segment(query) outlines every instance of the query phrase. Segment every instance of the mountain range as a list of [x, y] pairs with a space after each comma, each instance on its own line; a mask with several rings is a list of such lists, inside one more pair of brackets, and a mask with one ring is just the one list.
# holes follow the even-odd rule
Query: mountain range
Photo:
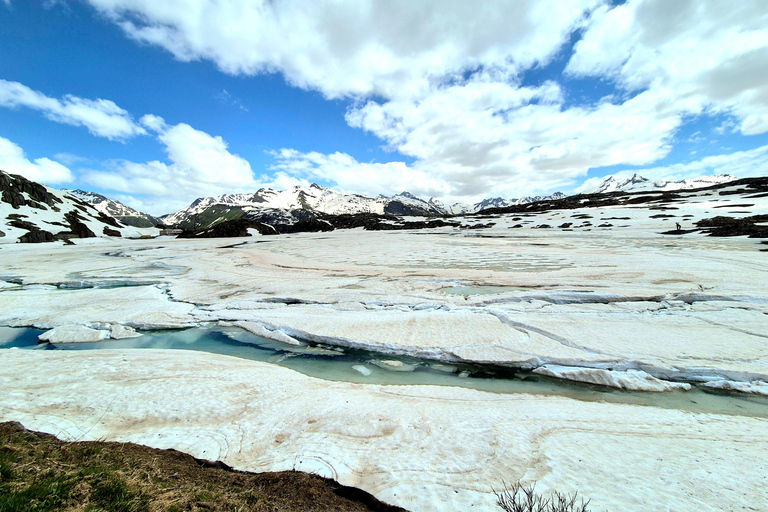
[[405, 191], [390, 197], [382, 196], [372, 197], [356, 194], [345, 194], [313, 183], [308, 187], [296, 186], [285, 190], [263, 189], [251, 194], [228, 194], [197, 199], [190, 206], [175, 213], [159, 218], [163, 223], [187, 229], [201, 229], [212, 225], [220, 220], [244, 217], [267, 223], [274, 220], [289, 222], [293, 217], [304, 218], [308, 212], [332, 215], [368, 213], [382, 215], [413, 216], [447, 216], [474, 213], [490, 207], [503, 207], [529, 203], [546, 199], [558, 199], [566, 196], [558, 192], [548, 197], [527, 197], [519, 199], [493, 198], [470, 205], [460, 204], [446, 205], [435, 199], [424, 200]]
[[623, 179], [613, 176], [609, 176], [597, 186], [582, 193], [589, 194], [619, 192], [638, 192], [661, 191], [688, 190], [703, 188], [726, 183], [736, 180], [737, 178], [733, 176], [725, 174], [721, 175], [705, 176], [696, 178], [674, 181], [664, 180], [652, 181], [637, 174], [633, 174], [630, 178]]
[[96, 193], [80, 190], [58, 190], [0, 171], [0, 217], [6, 221], [0, 233], [0, 241], [38, 242], [97, 236], [136, 236], [157, 234], [155, 227], [161, 224], [182, 229], [193, 236], [241, 236], [249, 229], [256, 229], [264, 234], [330, 230], [357, 227], [369, 229], [412, 229], [462, 224], [455, 221], [434, 218], [483, 212], [501, 213], [534, 209], [568, 207], [580, 197], [606, 196], [606, 201], [619, 192], [631, 194], [690, 190], [724, 185], [737, 179], [728, 175], [709, 176], [679, 181], [652, 181], [636, 174], [624, 180], [611, 175], [582, 196], [567, 196], [558, 192], [549, 196], [526, 197], [519, 199], [490, 198], [471, 205], [458, 204], [446, 205], [434, 198], [425, 201], [405, 191], [390, 197], [382, 196], [372, 197], [356, 194], [346, 194], [315, 184], [283, 190], [263, 189], [251, 194], [228, 194], [197, 199], [190, 206], [172, 214], [157, 218]]

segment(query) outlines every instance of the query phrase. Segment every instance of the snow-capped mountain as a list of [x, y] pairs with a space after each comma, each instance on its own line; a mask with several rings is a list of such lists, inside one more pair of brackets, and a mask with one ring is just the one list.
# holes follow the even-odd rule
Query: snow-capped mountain
[[61, 189], [62, 191], [82, 201], [90, 204], [98, 210], [126, 225], [137, 227], [154, 227], [160, 222], [157, 218], [129, 207], [118, 201], [110, 199], [100, 194], [92, 192], [80, 190], [73, 190]]
[[251, 218], [276, 215], [280, 212], [294, 212], [304, 210], [334, 215], [363, 213], [386, 214], [409, 216], [457, 215], [477, 212], [484, 209], [524, 204], [541, 200], [563, 198], [564, 194], [558, 192], [550, 196], [525, 197], [520, 199], [506, 199], [500, 198], [488, 199], [472, 205], [457, 203], [448, 206], [433, 197], [426, 201], [407, 192], [402, 192], [390, 197], [382, 196], [372, 197], [356, 194], [345, 194], [313, 183], [308, 187], [296, 186], [286, 190], [263, 189], [251, 194], [228, 194], [197, 199], [187, 208], [161, 218], [164, 224], [198, 228], [204, 227], [220, 219], [231, 219], [237, 216], [245, 216]]
[[379, 196], [374, 198], [356, 194], [346, 194], [314, 184], [307, 187], [296, 186], [286, 190], [263, 189], [251, 194], [229, 194], [213, 197], [199, 198], [188, 207], [173, 214], [162, 217], [161, 220], [168, 225], [183, 225], [195, 216], [205, 216], [213, 208], [220, 210], [225, 209], [236, 209], [248, 214], [256, 214], [264, 210], [308, 210], [333, 215], [363, 213], [406, 215], [438, 215], [447, 213], [434, 204], [416, 197], [406, 192], [390, 197]]
[[10, 174], [0, 171], [0, 243], [24, 242], [28, 243], [47, 242], [61, 240], [68, 242], [73, 239], [103, 236], [116, 237], [158, 234], [156, 229], [143, 229], [125, 226], [101, 211], [69, 194], [29, 180], [21, 176]]
[[469, 205], [460, 203], [456, 203], [450, 206], [444, 205], [437, 200], [431, 199], [428, 201], [440, 207], [448, 214], [459, 215], [477, 213], [483, 210], [494, 208], [503, 208], [511, 206], [526, 204], [541, 201], [562, 199], [567, 196], [560, 192], [556, 192], [548, 196], [528, 196], [517, 199], [505, 199], [500, 197], [485, 199], [477, 203]]
[[706, 176], [676, 181], [663, 180], [652, 181], [634, 173], [630, 178], [624, 179], [608, 176], [601, 184], [585, 193], [604, 193], [620, 191], [625, 192], [671, 191], [676, 190], [688, 190], [708, 187], [725, 183], [738, 179], [727, 174], [721, 175]]

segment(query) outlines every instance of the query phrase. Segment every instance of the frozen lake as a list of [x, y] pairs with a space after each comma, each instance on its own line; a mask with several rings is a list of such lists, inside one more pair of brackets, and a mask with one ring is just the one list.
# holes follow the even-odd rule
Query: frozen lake
[[[593, 510], [648, 510], [706, 511], [768, 509], [768, 383], [768, 265], [761, 241], [744, 237], [712, 238], [700, 233], [664, 235], [676, 221], [685, 224], [722, 213], [745, 215], [767, 212], [764, 198], [739, 214], [728, 204], [740, 201], [739, 195], [707, 196], [702, 193], [676, 203], [552, 211], [482, 219], [493, 226], [475, 231], [450, 227], [418, 231], [369, 232], [354, 230], [234, 239], [77, 240], [77, 246], [3, 244], [0, 248], [0, 323], [4, 349], [0, 351], [0, 417], [68, 439], [109, 439], [183, 450], [201, 458], [220, 459], [239, 469], [259, 471], [303, 469], [336, 478], [410, 510], [494, 510], [493, 486], [517, 480], [592, 498]], [[37, 346], [37, 335], [44, 331], [53, 344]]]

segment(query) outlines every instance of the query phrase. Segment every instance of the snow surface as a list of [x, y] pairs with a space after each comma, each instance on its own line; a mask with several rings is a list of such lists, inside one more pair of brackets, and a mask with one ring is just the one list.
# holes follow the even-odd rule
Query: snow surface
[[300, 470], [313, 472], [370, 492], [378, 498], [414, 512], [440, 511], [497, 510], [492, 490], [510, 482], [535, 483], [538, 491], [576, 492], [591, 499], [590, 509], [629, 512], [655, 510], [710, 512], [725, 510], [764, 510], [768, 500], [768, 431], [765, 418], [695, 413], [653, 407], [582, 401], [563, 397], [520, 394], [496, 394], [455, 387], [348, 384], [315, 379], [278, 366], [201, 352], [153, 350], [60, 351], [0, 350], [0, 417], [67, 439], [135, 442], [159, 448], [174, 448], [207, 460], [220, 460], [237, 469], [256, 471]]
[[[737, 382], [767, 382], [768, 297], [764, 286], [768, 271], [759, 241], [743, 237], [713, 238], [698, 233], [661, 235], [679, 222], [687, 229], [697, 220], [732, 211], [733, 204], [745, 204], [741, 195], [691, 191], [672, 204], [633, 205], [496, 216], [483, 221], [495, 223], [489, 229], [469, 230], [450, 227], [410, 232], [374, 232], [343, 230], [320, 234], [296, 234], [233, 240], [94, 240], [71, 248], [52, 244], [3, 246], [4, 279], [12, 284], [0, 289], [0, 324], [49, 328], [68, 323], [126, 325], [135, 328], [177, 328], [209, 321], [244, 322], [261, 336], [291, 344], [304, 340], [454, 362], [508, 364], [529, 369], [555, 364], [584, 370], [558, 374], [565, 379], [588, 373], [640, 371], [665, 382], [705, 382], [720, 379]], [[751, 207], [727, 214], [735, 217], [768, 213], [768, 198], [751, 198]], [[646, 379], [605, 379], [604, 385], [646, 389]], [[571, 231], [556, 226], [571, 223]]]
[[[382, 351], [382, 365], [387, 353], [416, 355], [441, 361], [507, 364], [570, 379], [624, 388], [667, 390], [658, 397], [673, 396], [690, 382], [725, 390], [765, 395], [768, 384], [768, 267], [760, 240], [743, 237], [715, 238], [698, 233], [664, 235], [679, 221], [688, 230], [695, 221], [723, 214], [738, 217], [768, 213], [768, 199], [690, 190], [674, 203], [575, 209], [483, 218], [493, 227], [471, 230], [448, 227], [421, 231], [373, 232], [354, 230], [235, 239], [83, 239], [74, 246], [55, 244], [7, 244], [0, 247], [0, 325], [51, 327], [75, 325], [111, 333], [120, 325], [139, 329], [184, 327], [209, 322], [235, 322], [286, 343], [306, 340]], [[411, 510], [494, 510], [491, 487], [514, 481], [535, 482], [540, 490], [578, 491], [592, 500], [592, 510], [744, 510], [768, 504], [768, 431], [765, 418], [696, 413], [656, 407], [577, 401], [565, 397], [493, 394], [452, 387], [376, 386], [319, 381], [272, 365], [201, 353], [144, 350], [88, 352], [0, 350], [0, 416], [71, 439], [110, 439], [173, 448], [249, 470], [304, 469], [333, 477]]]

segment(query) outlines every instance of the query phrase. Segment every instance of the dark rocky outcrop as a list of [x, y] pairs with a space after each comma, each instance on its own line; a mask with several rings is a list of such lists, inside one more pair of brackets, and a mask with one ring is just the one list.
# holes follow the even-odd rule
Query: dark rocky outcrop
[[20, 236], [18, 240], [21, 243], [38, 243], [51, 242], [55, 239], [53, 234], [47, 231], [38, 228], [34, 226], [35, 229], [30, 229], [27, 234]]
[[121, 237], [122, 236], [120, 232], [120, 231], [112, 229], [106, 226], [103, 229], [103, 234], [109, 236], [117, 237]]
[[[10, 174], [0, 171], [0, 189], [2, 202], [9, 203], [15, 210], [23, 206], [28, 206], [39, 209], [47, 209], [46, 205], [55, 211], [59, 211], [57, 204], [62, 203], [61, 199], [50, 193], [45, 186], [31, 181], [19, 175]], [[27, 194], [28, 198], [23, 195]]]
[[242, 237], [251, 236], [247, 229], [257, 229], [261, 235], [267, 235], [278, 234], [278, 232], [271, 226], [241, 218], [218, 223], [212, 227], [200, 230], [190, 231], [185, 231], [178, 235], [178, 238], [210, 238], [233, 237]]
[[382, 231], [385, 230], [402, 230], [427, 229], [443, 227], [459, 227], [461, 223], [455, 222], [445, 221], [441, 219], [433, 219], [435, 220], [421, 221], [401, 221], [400, 223], [396, 224], [385, 222], [380, 222], [364, 229], [369, 230]]
[[78, 211], [73, 210], [73, 211], [68, 212], [63, 216], [69, 225], [70, 231], [58, 233], [56, 236], [57, 239], [72, 238], [92, 238], [97, 236], [87, 225], [82, 222], [84, 220]]
[[28, 231], [28, 233], [19, 237], [19, 242], [24, 243], [37, 243], [50, 242], [54, 240], [54, 235], [48, 231], [42, 230], [36, 225], [33, 223], [22, 219], [28, 216], [17, 214], [11, 214], [6, 217], [9, 221], [7, 225]]
[[334, 227], [330, 222], [313, 217], [304, 219], [292, 224], [277, 224], [273, 227], [280, 233], [318, 232], [334, 231]]
[[387, 214], [409, 216], [431, 216], [433, 213], [411, 205], [408, 205], [400, 201], [393, 200], [386, 204], [383, 211]]
[[768, 223], [768, 215], [755, 215], [749, 217], [737, 218], [722, 216], [706, 219], [696, 222], [695, 225], [710, 236], [722, 237], [741, 236], [747, 236], [751, 238], [768, 238], [768, 226], [758, 225], [758, 223]]

